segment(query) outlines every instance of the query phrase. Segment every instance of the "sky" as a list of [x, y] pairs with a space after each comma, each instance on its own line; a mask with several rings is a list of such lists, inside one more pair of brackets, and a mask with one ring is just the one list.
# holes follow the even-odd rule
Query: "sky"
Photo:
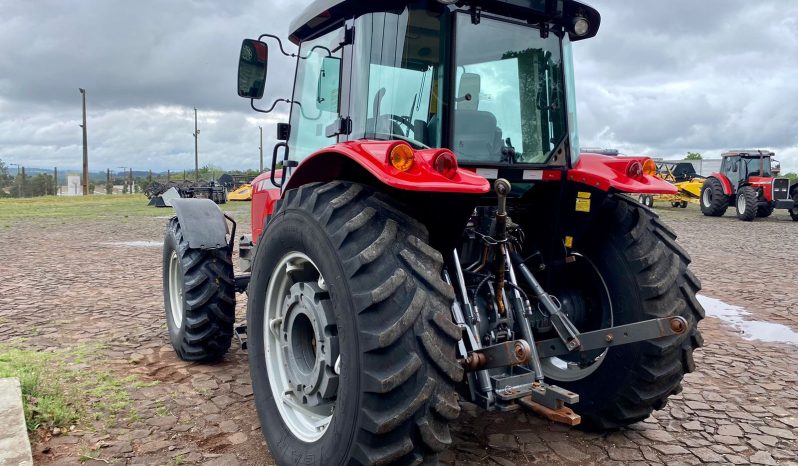
[[[226, 1], [198, 0], [140, 1], [102, 0], [0, 0], [0, 160], [30, 167], [80, 168], [82, 155], [80, 87], [87, 89], [90, 170], [128, 168], [159, 171], [194, 168], [194, 107], [198, 108], [200, 164], [233, 169], [258, 168], [259, 126], [263, 127], [265, 165], [270, 162], [277, 122], [288, 120], [285, 105], [269, 116], [251, 111], [248, 101], [236, 96], [237, 62], [241, 39], [269, 32], [286, 38], [290, 21], [310, 0]], [[798, 2], [779, 0], [671, 0], [596, 0], [589, 2], [603, 14], [602, 27], [597, 37], [574, 46], [579, 131], [582, 146], [617, 148], [623, 153], [677, 159], [691, 151], [712, 159], [726, 149], [763, 148], [774, 150], [785, 171], [798, 171]], [[265, 100], [289, 97], [294, 68], [292, 62], [272, 52]]]

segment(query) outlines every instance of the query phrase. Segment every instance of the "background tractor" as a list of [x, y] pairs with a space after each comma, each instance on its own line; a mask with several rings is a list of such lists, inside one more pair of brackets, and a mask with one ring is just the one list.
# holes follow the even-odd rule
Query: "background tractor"
[[[254, 397], [264, 435], [277, 464], [416, 464], [433, 461], [452, 441], [448, 424], [458, 418], [462, 398], [494, 412], [526, 408], [555, 421], [601, 429], [617, 428], [643, 420], [680, 390], [684, 374], [694, 370], [693, 351], [702, 341], [696, 325], [705, 313], [694, 297], [700, 283], [688, 268], [690, 258], [655, 214], [623, 193], [667, 194], [677, 190], [656, 176], [655, 162], [645, 157], [618, 158], [578, 152], [572, 55], [573, 43], [596, 35], [601, 20], [598, 11], [573, 0], [380, 1], [317, 0], [290, 25], [290, 40], [299, 49], [288, 52], [276, 35], [242, 42], [237, 90], [256, 110], [269, 113], [279, 102], [290, 107], [290, 121], [278, 125], [271, 172], [253, 181], [252, 232], [239, 240], [242, 275], [232, 272], [236, 224], [209, 201], [179, 199], [167, 230], [164, 251], [164, 295], [169, 335], [179, 357], [193, 361], [216, 360], [229, 349], [234, 329], [235, 291], [247, 292], [247, 346]], [[254, 103], [264, 95], [270, 53], [286, 54], [296, 61], [294, 93], [263, 110]]]
[[713, 173], [705, 180], [701, 192], [701, 209], [705, 216], [723, 216], [730, 205], [734, 204], [738, 219], [751, 221], [758, 217], [769, 217], [775, 209], [788, 209], [793, 221], [798, 221], [798, 182], [791, 184], [788, 178], [776, 178], [774, 153], [769, 151], [755, 150], [742, 150], [723, 153], [720, 172]]

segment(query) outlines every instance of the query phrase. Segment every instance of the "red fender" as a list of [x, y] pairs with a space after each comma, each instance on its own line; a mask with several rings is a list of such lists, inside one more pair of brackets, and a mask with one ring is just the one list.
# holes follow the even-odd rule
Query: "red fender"
[[290, 190], [311, 182], [321, 182], [335, 180], [349, 159], [367, 171], [381, 183], [400, 190], [437, 193], [483, 194], [490, 190], [490, 184], [487, 179], [472, 172], [459, 168], [453, 178], [448, 178], [434, 169], [432, 165], [433, 158], [440, 152], [447, 149], [430, 149], [414, 151], [414, 164], [409, 170], [402, 172], [393, 167], [389, 160], [390, 151], [398, 144], [408, 144], [401, 141], [377, 141], [360, 140], [346, 142], [328, 147], [305, 158], [293, 172], [285, 188]]
[[[264, 172], [252, 181], [253, 193], [251, 207], [251, 220], [252, 238], [253, 242], [257, 242], [264, 228], [264, 221], [267, 215], [271, 215], [274, 209], [274, 205], [281, 197], [281, 191], [271, 183], [271, 172]], [[275, 179], [282, 179], [282, 170], [275, 170]]]
[[618, 157], [587, 153], [583, 153], [574, 168], [568, 171], [568, 180], [587, 185], [605, 191], [613, 190], [624, 193], [657, 194], [678, 194], [678, 188], [656, 176], [647, 175], [629, 176], [628, 171], [631, 164], [638, 162], [642, 165], [651, 158], [645, 157]]
[[709, 176], [715, 178], [719, 180], [723, 186], [724, 194], [728, 196], [733, 194], [732, 187], [730, 182], [726, 176], [718, 172], [714, 172]]

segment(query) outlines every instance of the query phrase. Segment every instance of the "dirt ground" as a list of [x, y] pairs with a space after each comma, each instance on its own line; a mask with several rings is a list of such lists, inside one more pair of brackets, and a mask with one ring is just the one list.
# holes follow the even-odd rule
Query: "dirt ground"
[[[0, 224], [0, 342], [14, 342], [38, 351], [103, 342], [87, 364], [150, 382], [130, 392], [136, 415], [110, 425], [87, 421], [71, 432], [33, 443], [35, 461], [42, 465], [86, 464], [153, 465], [159, 464], [258, 465], [272, 464], [256, 418], [245, 352], [236, 346], [222, 362], [210, 366], [180, 362], [170, 347], [164, 322], [161, 277], [161, 242], [169, 211], [153, 209], [151, 215], [116, 218], [6, 220]], [[687, 376], [682, 394], [672, 397], [666, 408], [647, 420], [624, 430], [607, 434], [584, 433], [519, 412], [504, 415], [483, 413], [468, 403], [454, 428], [455, 446], [441, 458], [448, 464], [464, 464], [798, 464], [798, 309], [796, 244], [798, 227], [783, 211], [756, 223], [741, 223], [730, 214], [722, 218], [704, 218], [695, 207], [684, 210], [661, 207], [657, 211], [680, 235], [680, 243], [693, 255], [693, 269], [703, 283], [702, 295], [722, 302], [706, 300], [713, 316], [700, 323], [706, 346], [695, 353], [697, 372]], [[233, 207], [246, 232], [246, 204]], [[245, 299], [239, 296], [238, 319], [244, 321]]]

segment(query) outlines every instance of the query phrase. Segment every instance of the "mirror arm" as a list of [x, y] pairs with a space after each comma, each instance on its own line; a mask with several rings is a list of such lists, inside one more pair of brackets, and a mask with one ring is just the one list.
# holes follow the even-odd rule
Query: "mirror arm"
[[278, 43], [281, 52], [284, 56], [291, 57], [297, 57], [297, 55], [292, 53], [290, 54], [284, 50], [283, 45], [281, 39], [277, 36], [270, 34], [261, 34], [263, 35], [259, 36], [258, 41], [262, 41], [263, 38], [266, 37], [275, 39]]
[[279, 99], [275, 100], [271, 107], [267, 110], [260, 109], [254, 106], [254, 100], [256, 99], [251, 99], [251, 105], [252, 109], [258, 112], [263, 113], [270, 113], [274, 110], [278, 103], [284, 102], [287, 103], [294, 103], [290, 100], [284, 99]]

